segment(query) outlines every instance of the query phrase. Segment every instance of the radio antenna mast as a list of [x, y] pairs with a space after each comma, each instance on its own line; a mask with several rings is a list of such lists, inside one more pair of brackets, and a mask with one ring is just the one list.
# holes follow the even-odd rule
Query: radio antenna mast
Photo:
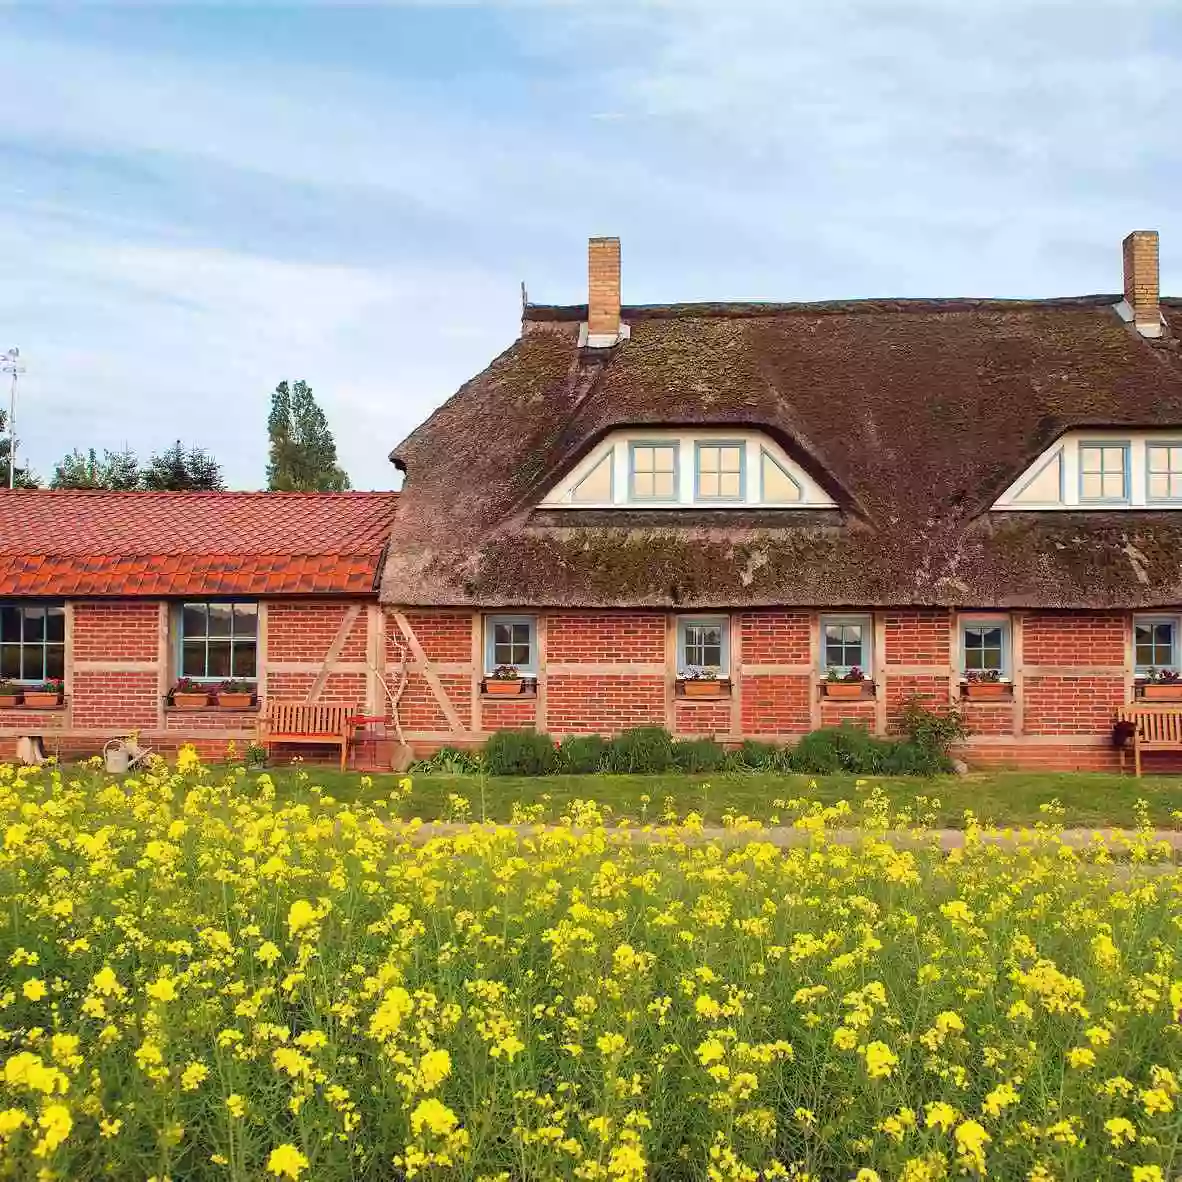
[[17, 440], [16, 435], [16, 399], [18, 376], [26, 372], [26, 367], [19, 363], [20, 353], [18, 347], [13, 347], [0, 355], [0, 373], [9, 375], [11, 379], [10, 392], [10, 404], [8, 421], [9, 431], [9, 490], [13, 489], [15, 484]]

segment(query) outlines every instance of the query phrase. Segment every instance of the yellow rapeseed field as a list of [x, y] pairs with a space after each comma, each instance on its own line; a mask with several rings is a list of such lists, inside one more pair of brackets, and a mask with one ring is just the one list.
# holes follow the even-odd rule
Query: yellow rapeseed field
[[886, 806], [871, 800], [862, 841], [852, 849], [826, 837], [827, 822], [849, 823], [847, 810], [784, 806], [810, 832], [803, 846], [781, 851], [752, 833], [727, 846], [695, 840], [693, 817], [638, 838], [603, 824], [591, 803], [555, 826], [527, 833], [476, 827], [428, 840], [400, 811], [399, 793], [349, 807], [310, 792], [298, 803], [277, 801], [268, 775], [210, 773], [186, 750], [178, 763], [117, 783], [97, 771], [0, 769], [0, 1176], [24, 1179], [618, 1179], [892, 1179], [925, 1182], [946, 1178], [1175, 1180], [1181, 1171], [1182, 899], [1178, 876], [1135, 840], [1120, 866], [1100, 847], [1076, 854], [1045, 830], [1004, 851], [973, 838], [963, 853], [897, 849], [878, 832]]

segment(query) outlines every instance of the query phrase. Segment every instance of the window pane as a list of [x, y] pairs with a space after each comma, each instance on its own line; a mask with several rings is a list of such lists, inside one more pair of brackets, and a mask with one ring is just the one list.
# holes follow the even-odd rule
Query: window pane
[[231, 645], [225, 641], [211, 641], [208, 646], [207, 669], [206, 675], [215, 678], [227, 678], [231, 676]]
[[1101, 499], [1103, 495], [1103, 477], [1098, 474], [1085, 473], [1082, 478], [1081, 489], [1081, 494], [1084, 499], [1093, 500]]
[[1173, 640], [1173, 625], [1167, 622], [1159, 622], [1154, 625], [1153, 630], [1153, 638], [1156, 645], [1172, 646]]
[[494, 642], [496, 646], [509, 645], [512, 643], [512, 625], [504, 623], [498, 623], [494, 625]]
[[29, 681], [40, 681], [44, 679], [44, 651], [41, 645], [27, 645], [23, 647], [22, 662], [22, 679]]
[[653, 471], [653, 448], [649, 447], [637, 447], [632, 450], [633, 468], [636, 473], [649, 472]]
[[720, 477], [715, 473], [701, 473], [699, 479], [699, 495], [704, 498], [711, 498], [719, 496], [720, 486]]
[[220, 603], [210, 603], [207, 607], [209, 626], [209, 636], [230, 637], [233, 615], [233, 605]]
[[741, 495], [740, 490], [740, 477], [738, 473], [725, 473], [721, 478], [721, 488], [720, 495], [727, 498], [737, 499]]
[[64, 647], [51, 645], [46, 649], [46, 670], [45, 675], [47, 679], [64, 679]]
[[252, 679], [256, 676], [256, 644], [250, 641], [237, 641], [233, 649], [233, 678]]
[[233, 630], [235, 637], [252, 637], [257, 635], [257, 605], [252, 603], [239, 603], [232, 605], [233, 615]]
[[977, 648], [967, 648], [965, 654], [965, 665], [967, 670], [980, 670], [984, 668], [982, 651]]
[[1103, 494], [1106, 499], [1117, 499], [1124, 496], [1124, 480], [1122, 474], [1106, 472], [1103, 477]]
[[11, 644], [0, 645], [0, 678], [8, 680], [19, 680], [21, 676], [21, 666], [20, 662], [21, 650], [19, 645]]
[[633, 480], [633, 491], [635, 497], [642, 498], [652, 498], [654, 495], [654, 476], [650, 473], [636, 473]]
[[196, 637], [206, 635], [207, 630], [206, 617], [206, 609], [204, 604], [185, 603], [182, 610], [182, 632], [185, 637]]
[[720, 469], [720, 449], [712, 446], [702, 446], [697, 450], [699, 471], [703, 473], [716, 474]]
[[1154, 665], [1153, 650], [1151, 646], [1138, 644], [1136, 648], [1135, 662], [1138, 667], [1148, 667]]
[[519, 667], [528, 667], [531, 663], [531, 655], [529, 643], [523, 644], [514, 644], [511, 648], [511, 658], [509, 663], [513, 664]]
[[51, 607], [47, 609], [47, 621], [46, 634], [47, 640], [51, 642], [64, 643], [65, 637], [65, 612], [63, 607]]
[[653, 494], [656, 498], [670, 500], [674, 498], [674, 478], [672, 472], [659, 471], [653, 478]]
[[39, 643], [44, 640], [45, 628], [45, 608], [41, 607], [27, 606], [22, 609], [22, 637], [25, 642], [35, 642]]
[[738, 473], [741, 466], [741, 449], [737, 446], [728, 446], [721, 449], [720, 464], [722, 471], [730, 473]]
[[1162, 474], [1151, 474], [1149, 481], [1149, 494], [1151, 498], [1158, 499], [1163, 499], [1167, 498], [1171, 495], [1170, 488], [1170, 476]]
[[672, 473], [675, 465], [675, 449], [669, 445], [652, 449], [654, 460], [654, 469], [659, 473]]
[[182, 647], [182, 675], [188, 677], [205, 677], [205, 661], [206, 647], [204, 642], [185, 641]]

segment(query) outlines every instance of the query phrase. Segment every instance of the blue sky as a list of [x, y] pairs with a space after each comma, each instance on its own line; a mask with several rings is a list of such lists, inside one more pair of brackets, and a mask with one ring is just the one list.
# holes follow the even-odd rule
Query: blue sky
[[886, 295], [1036, 296], [1118, 290], [1122, 234], [1142, 226], [1162, 231], [1163, 289], [1182, 294], [1182, 14], [1175, 0], [834, 0], [808, 5], [787, 0], [522, 0], [507, 3], [36, 5], [0, 9], [0, 348], [18, 344], [28, 363], [19, 415], [24, 452], [44, 477], [70, 447], [130, 445], [145, 454], [178, 438], [212, 449], [237, 488], [263, 483], [269, 392], [281, 377], [308, 379], [321, 399], [356, 487], [397, 486], [387, 452], [421, 419], [517, 336], [520, 281], [539, 302], [584, 299], [586, 237], [610, 232], [622, 236], [625, 300], [800, 299]]

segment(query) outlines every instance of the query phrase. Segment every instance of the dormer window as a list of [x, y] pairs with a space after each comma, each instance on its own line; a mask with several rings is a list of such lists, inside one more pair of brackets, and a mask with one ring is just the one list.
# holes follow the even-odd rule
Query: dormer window
[[678, 447], [673, 443], [647, 442], [632, 442], [629, 449], [630, 461], [629, 485], [630, 499], [634, 501], [676, 501], [678, 497]]
[[544, 508], [601, 509], [634, 506], [665, 510], [696, 508], [723, 510], [762, 507], [781, 509], [834, 508], [836, 503], [807, 472], [774, 440], [756, 431], [702, 427], [698, 428], [618, 430], [599, 442], [540, 503]]
[[1080, 502], [1126, 502], [1129, 495], [1129, 445], [1125, 443], [1099, 443], [1081, 442], [1079, 446]]
[[1109, 510], [1182, 508], [1182, 434], [1178, 431], [1126, 431], [1089, 429], [1064, 435], [1028, 466], [993, 505], [994, 510]]

